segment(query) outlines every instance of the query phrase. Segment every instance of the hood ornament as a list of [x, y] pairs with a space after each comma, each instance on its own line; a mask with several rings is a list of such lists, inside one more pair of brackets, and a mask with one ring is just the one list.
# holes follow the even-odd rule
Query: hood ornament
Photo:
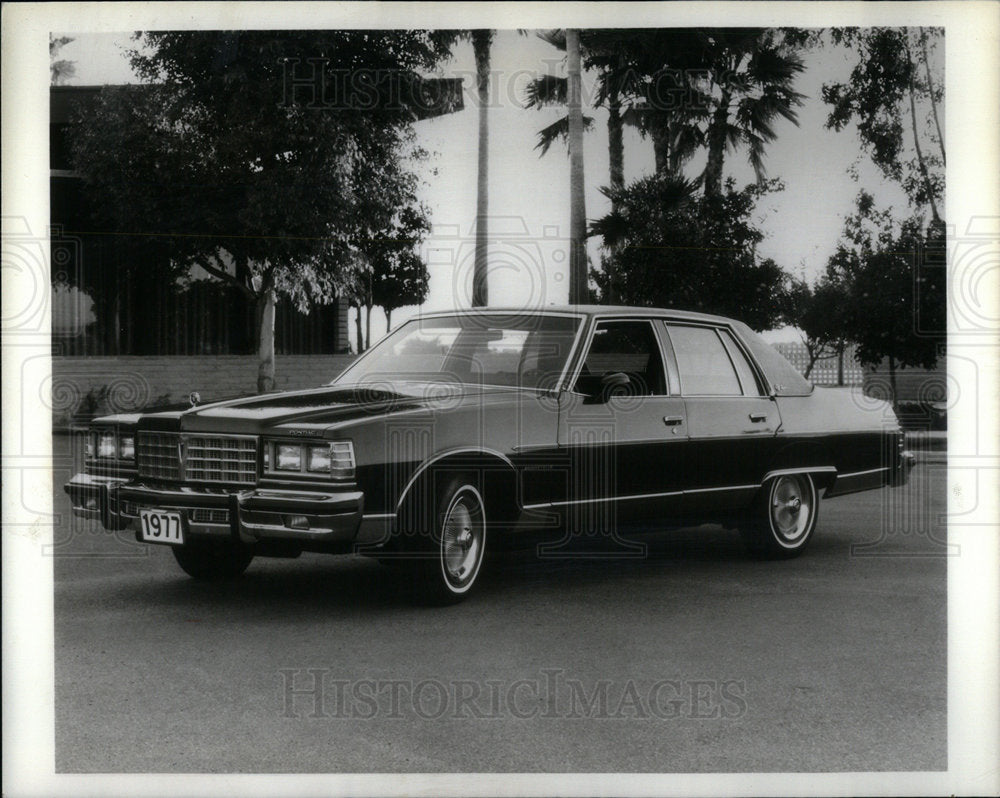
[[191, 407], [195, 407], [201, 403], [201, 399], [200, 394], [196, 391], [189, 393], [188, 397]]

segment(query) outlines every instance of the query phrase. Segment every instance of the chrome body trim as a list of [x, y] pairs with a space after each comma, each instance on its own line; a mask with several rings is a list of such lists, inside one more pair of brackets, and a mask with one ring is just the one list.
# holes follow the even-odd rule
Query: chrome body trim
[[436, 462], [447, 457], [462, 454], [484, 454], [498, 459], [514, 471], [514, 466], [511, 460], [500, 451], [479, 447], [461, 447], [443, 451], [433, 456], [417, 467], [403, 488], [397, 501], [394, 515], [399, 512], [410, 489], [423, 472]]

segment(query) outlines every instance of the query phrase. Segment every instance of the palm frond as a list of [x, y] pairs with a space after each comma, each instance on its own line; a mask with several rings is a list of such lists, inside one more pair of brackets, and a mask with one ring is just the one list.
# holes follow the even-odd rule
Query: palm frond
[[[544, 156], [552, 145], [558, 138], [568, 142], [569, 120], [568, 116], [564, 116], [552, 124], [545, 127], [538, 132], [538, 142], [534, 148], [540, 150], [540, 157]], [[593, 117], [583, 116], [583, 127], [584, 131], [588, 131], [592, 129], [594, 122]]]
[[587, 237], [601, 236], [604, 247], [611, 248], [626, 240], [631, 228], [628, 217], [620, 212], [611, 212], [599, 219], [592, 220], [588, 227]]
[[550, 44], [560, 50], [565, 51], [566, 49], [565, 29], [549, 29], [536, 32], [537, 37]]
[[547, 74], [532, 79], [525, 88], [523, 101], [525, 108], [540, 108], [555, 105], [565, 105], [567, 97], [567, 78]]

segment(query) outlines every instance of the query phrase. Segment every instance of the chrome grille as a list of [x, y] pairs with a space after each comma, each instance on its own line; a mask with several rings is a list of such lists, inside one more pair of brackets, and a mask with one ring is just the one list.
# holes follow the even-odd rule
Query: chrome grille
[[137, 467], [140, 476], [171, 480], [177, 480], [181, 478], [178, 447], [179, 435], [172, 433], [139, 432], [137, 443]]
[[254, 483], [256, 479], [257, 459], [257, 439], [247, 437], [191, 436], [186, 439], [185, 456], [185, 474], [187, 479], [194, 481], [240, 483]]
[[174, 433], [139, 432], [137, 444], [137, 463], [140, 477], [169, 480], [188, 480], [194, 482], [215, 482], [245, 484], [254, 484], [257, 476], [257, 439], [253, 437], [191, 435]]

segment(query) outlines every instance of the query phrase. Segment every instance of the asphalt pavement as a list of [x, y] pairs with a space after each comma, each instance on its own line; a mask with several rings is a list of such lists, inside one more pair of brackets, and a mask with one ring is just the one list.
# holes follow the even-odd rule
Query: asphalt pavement
[[747, 558], [735, 533], [715, 526], [654, 534], [642, 557], [580, 556], [541, 559], [528, 553], [492, 563], [477, 594], [461, 605], [439, 609], [414, 606], [393, 571], [364, 558], [306, 555], [294, 560], [256, 560], [241, 581], [216, 585], [197, 584], [180, 571], [169, 552], [71, 517], [61, 486], [69, 474], [66, 437], [56, 437], [56, 511], [62, 515], [53, 556], [55, 582], [56, 772], [676, 772], [934, 770], [946, 768], [946, 570], [944, 462], [927, 459], [916, 466], [909, 486], [823, 501], [817, 535], [805, 555], [792, 561], [764, 562]]

